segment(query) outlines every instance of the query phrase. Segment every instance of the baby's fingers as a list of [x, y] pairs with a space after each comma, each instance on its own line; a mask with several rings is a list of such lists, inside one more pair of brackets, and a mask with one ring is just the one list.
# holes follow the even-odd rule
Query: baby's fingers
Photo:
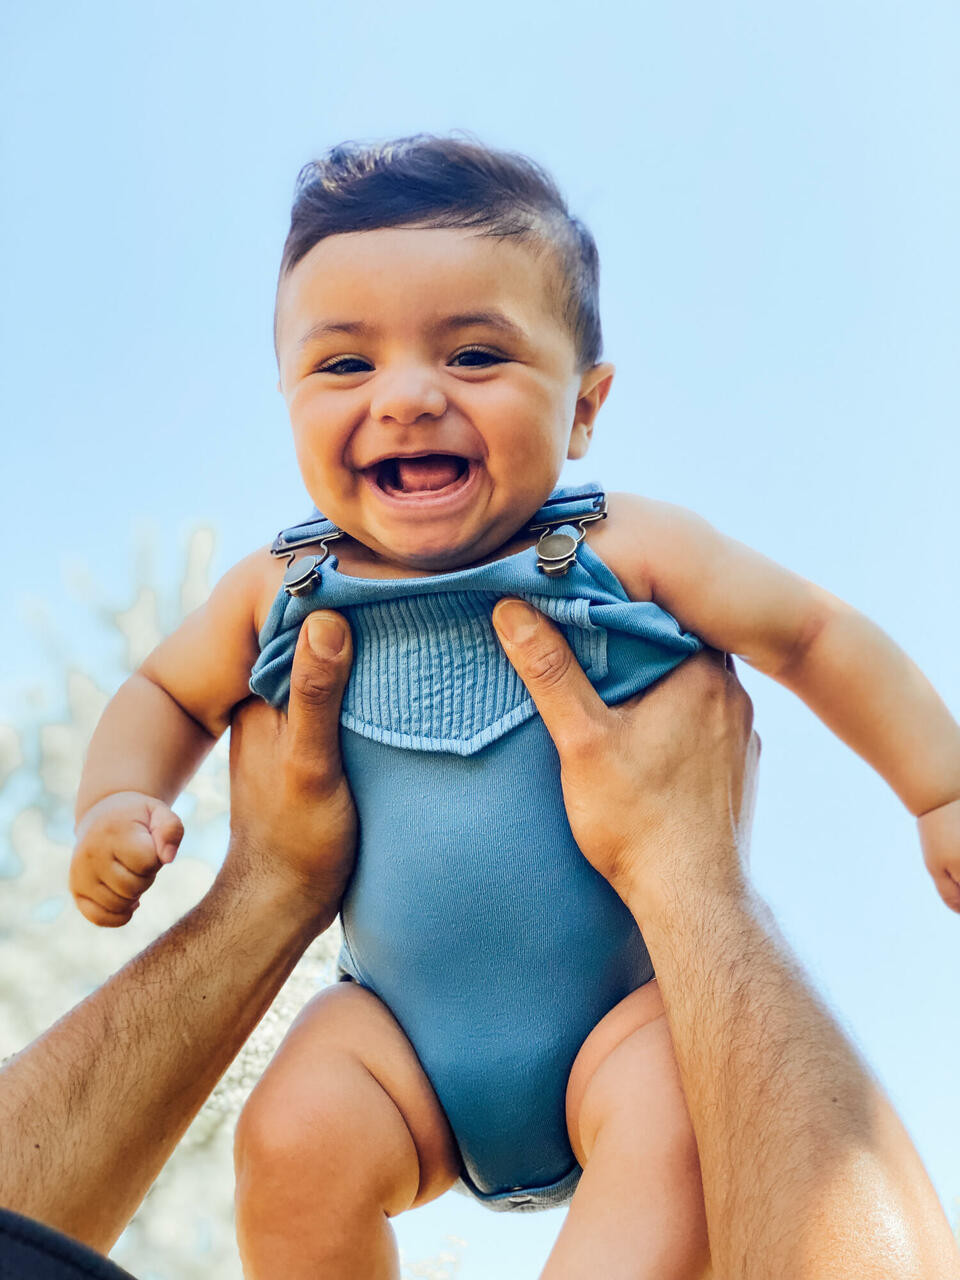
[[153, 884], [160, 864], [156, 861], [151, 870], [142, 874], [132, 871], [119, 858], [114, 857], [102, 872], [101, 879], [104, 885], [123, 900], [136, 900]]
[[126, 924], [139, 906], [139, 902], [126, 902], [123, 910], [113, 911], [107, 909], [91, 898], [80, 894], [75, 894], [74, 898], [77, 906], [82, 915], [92, 923], [101, 927], [119, 927]]
[[80, 894], [75, 894], [76, 898], [84, 897], [109, 913], [118, 914], [129, 913], [136, 904], [136, 900], [118, 894], [101, 879], [82, 888]]
[[960, 798], [941, 805], [921, 815], [918, 819], [918, 827], [925, 864], [935, 883], [942, 899], [951, 910], [960, 913]]
[[956, 913], [960, 914], [960, 885], [948, 869], [937, 869], [932, 872], [938, 891], [945, 904]]
[[131, 828], [123, 831], [118, 838], [104, 841], [101, 847], [101, 856], [96, 864], [104, 869], [100, 878], [110, 881], [109, 868], [119, 867], [140, 878], [149, 877], [151, 883], [162, 863], [150, 829], [145, 825], [137, 823]]
[[177, 853], [184, 831], [181, 819], [165, 805], [159, 802], [152, 805], [150, 819], [150, 830], [159, 861], [164, 864], [171, 862]]

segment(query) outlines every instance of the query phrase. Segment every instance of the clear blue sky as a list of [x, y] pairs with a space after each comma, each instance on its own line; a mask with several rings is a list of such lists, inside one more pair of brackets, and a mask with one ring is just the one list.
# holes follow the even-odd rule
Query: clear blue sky
[[[26, 619], [30, 599], [60, 600], [65, 563], [79, 557], [119, 597], [129, 586], [135, 530], [150, 524], [176, 558], [190, 528], [208, 522], [219, 530], [218, 572], [306, 510], [274, 369], [270, 332], [273, 287], [294, 176], [302, 162], [334, 141], [463, 127], [545, 162], [599, 238], [607, 355], [619, 369], [590, 458], [568, 474], [678, 501], [865, 610], [913, 655], [960, 716], [956, 487], [960, 466], [957, 374], [960, 196], [956, 164], [960, 11], [952, 2], [641, 4], [491, 3], [469, 9], [414, 0], [401, 6], [153, 2], [5, 6], [0, 19], [3, 143], [0, 249], [5, 293], [0, 341], [3, 441], [0, 715], [17, 715], [25, 686], [50, 674]], [[896, 1100], [948, 1207], [960, 1192], [956, 1098], [959, 919], [943, 908], [923, 870], [911, 820], [882, 782], [779, 686], [746, 672], [765, 746], [754, 856], [756, 875], [798, 951]], [[519, 1280], [545, 1255], [558, 1215], [497, 1218], [450, 1196], [400, 1224], [412, 1252], [451, 1229], [470, 1241], [462, 1280], [491, 1273], [482, 1260], [515, 1254]], [[97, 642], [78, 604], [56, 606], [79, 651]]]

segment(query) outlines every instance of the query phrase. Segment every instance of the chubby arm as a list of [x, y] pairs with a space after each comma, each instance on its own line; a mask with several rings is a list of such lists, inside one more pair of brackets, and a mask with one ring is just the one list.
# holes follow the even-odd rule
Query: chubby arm
[[271, 567], [266, 549], [246, 557], [222, 578], [204, 605], [191, 613], [174, 633], [159, 644], [111, 700], [99, 722], [87, 752], [76, 805], [77, 822], [102, 798], [121, 792], [136, 792], [171, 803], [228, 725], [233, 708], [248, 696], [248, 679], [258, 654], [256, 612]]
[[624, 526], [617, 536], [617, 571], [631, 595], [631, 578], [644, 597], [650, 596], [713, 647], [734, 654], [795, 692], [836, 734], [881, 774], [915, 816], [960, 799], [960, 728], [922, 672], [878, 626], [843, 601], [713, 528], [708, 522], [683, 508], [630, 495], [615, 495], [610, 508]]

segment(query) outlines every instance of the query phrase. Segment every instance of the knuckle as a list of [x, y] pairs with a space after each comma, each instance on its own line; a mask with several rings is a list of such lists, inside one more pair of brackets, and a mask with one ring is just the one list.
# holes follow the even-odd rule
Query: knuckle
[[287, 772], [289, 790], [293, 793], [291, 797], [309, 794], [314, 800], [323, 799], [335, 791], [342, 773], [338, 760], [322, 755], [310, 761], [297, 757], [289, 758]]
[[291, 681], [291, 692], [297, 699], [310, 705], [320, 706], [328, 703], [339, 686], [334, 673], [322, 663], [310, 670], [294, 672]]
[[594, 761], [602, 760], [608, 755], [610, 747], [609, 733], [606, 727], [591, 719], [579, 727], [573, 745], [577, 755], [585, 760]]
[[552, 736], [558, 753], [565, 764], [576, 766], [578, 770], [596, 760], [604, 757], [609, 751], [608, 735], [590, 718], [585, 717], [580, 719], [575, 727], [561, 727], [555, 730]]
[[525, 665], [526, 674], [542, 688], [552, 688], [562, 683], [570, 670], [573, 659], [571, 651], [567, 647], [556, 642], [540, 645], [528, 655]]

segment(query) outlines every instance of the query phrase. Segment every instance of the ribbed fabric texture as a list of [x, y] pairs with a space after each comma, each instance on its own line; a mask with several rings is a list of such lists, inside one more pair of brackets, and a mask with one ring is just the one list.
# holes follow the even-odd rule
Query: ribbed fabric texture
[[[453, 592], [442, 595], [411, 596], [350, 609], [356, 655], [356, 674], [346, 690], [341, 719], [345, 726], [381, 742], [414, 749], [472, 754], [533, 714], [528, 693], [497, 642], [489, 617], [499, 596], [490, 592]], [[602, 677], [606, 652], [605, 633], [589, 626], [586, 601], [531, 597], [531, 602], [561, 624], [577, 623], [566, 632], [582, 666]]]

